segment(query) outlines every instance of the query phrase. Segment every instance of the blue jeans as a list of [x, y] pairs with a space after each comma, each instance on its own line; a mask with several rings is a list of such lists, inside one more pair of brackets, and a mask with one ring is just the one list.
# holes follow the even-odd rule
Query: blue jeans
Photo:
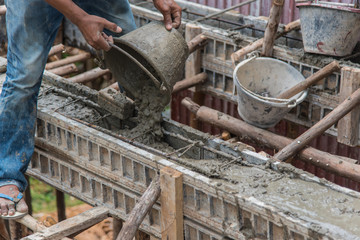
[[[4, 0], [7, 7], [6, 20], [8, 39], [8, 48], [7, 59], [8, 61], [6, 79], [4, 83], [0, 97], [0, 186], [14, 184], [18, 186], [20, 191], [24, 191], [28, 185], [24, 175], [34, 151], [34, 140], [37, 103], [37, 98], [48, 53], [54, 41], [58, 29], [63, 19], [63, 15], [43, 0]], [[126, 33], [135, 29], [135, 22], [129, 4], [127, 0], [104, 0], [100, 1], [90, 0], [74, 0], [74, 2], [88, 13], [94, 15], [106, 18], [120, 26], [123, 30], [122, 34]]]

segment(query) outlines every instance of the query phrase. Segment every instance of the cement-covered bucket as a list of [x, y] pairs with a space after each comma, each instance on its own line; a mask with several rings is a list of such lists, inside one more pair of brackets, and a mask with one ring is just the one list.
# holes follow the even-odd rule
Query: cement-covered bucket
[[308, 1], [310, 2], [305, 2], [297, 3], [296, 5], [299, 9], [300, 13], [301, 27], [304, 49], [307, 52], [335, 56], [345, 56], [351, 54], [360, 37], [360, 8], [350, 7], [355, 5], [348, 4], [325, 2], [321, 1], [320, 3]]
[[301, 92], [289, 99], [278, 99], [273, 97], [276, 96], [300, 82], [305, 80], [304, 76], [296, 69], [290, 65], [282, 61], [271, 58], [260, 57], [256, 58], [251, 58], [243, 61], [236, 66], [233, 75], [233, 79], [236, 87], [238, 104], [238, 111], [241, 118], [249, 124], [262, 128], [267, 128], [275, 126], [291, 109], [303, 101], [307, 95], [307, 89]]
[[134, 98], [139, 98], [143, 87], [147, 85], [154, 85], [154, 81], [150, 79], [148, 74], [139, 66], [139, 63], [145, 67], [160, 83], [159, 90], [159, 94], [164, 95], [164, 98], [170, 98], [172, 89], [176, 82], [182, 79], [186, 59], [189, 55], [188, 50], [188, 46], [181, 33], [174, 29], [170, 31], [166, 30], [164, 24], [157, 22], [152, 22], [114, 40], [114, 44], [127, 53], [126, 54], [113, 47], [111, 50], [105, 53], [105, 66], [111, 70], [115, 78], [126, 91], [129, 97]]

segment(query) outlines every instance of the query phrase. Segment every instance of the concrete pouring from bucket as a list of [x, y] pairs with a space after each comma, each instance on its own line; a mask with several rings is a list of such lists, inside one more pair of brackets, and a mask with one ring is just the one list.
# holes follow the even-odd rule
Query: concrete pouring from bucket
[[290, 65], [277, 59], [261, 57], [254, 57], [241, 62], [237, 65], [233, 73], [233, 77], [236, 88], [238, 104], [238, 111], [241, 118], [249, 124], [262, 128], [267, 128], [275, 126], [291, 109], [303, 101], [307, 95], [307, 90], [302, 91], [289, 99], [280, 99], [272, 97], [276, 96], [305, 79], [303, 75], [300, 72]]
[[[129, 54], [126, 54], [114, 48], [105, 53], [105, 66], [110, 69], [115, 78], [126, 91], [127, 95], [131, 98], [140, 98], [144, 87], [154, 85], [153, 81], [149, 78], [149, 74], [145, 73], [133, 59], [135, 59], [141, 64], [160, 82], [162, 90], [157, 86], [159, 93], [170, 101], [170, 97], [173, 87], [177, 81], [182, 79], [186, 59], [189, 54], [188, 46], [181, 33], [174, 29], [170, 31], [166, 30], [164, 24], [157, 22], [152, 22], [119, 38], [114, 38], [114, 44]], [[130, 59], [129, 55], [133, 56]]]
[[353, 3], [351, 8], [348, 4], [325, 2], [304, 2], [295, 4], [299, 9], [300, 15], [302, 36], [304, 45], [305, 52], [336, 56], [345, 56], [351, 54], [360, 38], [360, 9], [354, 7]]

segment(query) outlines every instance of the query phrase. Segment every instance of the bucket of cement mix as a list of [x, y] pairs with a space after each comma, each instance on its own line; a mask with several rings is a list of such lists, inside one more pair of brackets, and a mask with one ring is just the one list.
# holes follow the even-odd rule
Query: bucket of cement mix
[[351, 54], [360, 37], [360, 8], [354, 8], [354, 4], [348, 4], [325, 2], [318, 3], [306, 2], [304, 3], [297, 3], [300, 12], [301, 28], [305, 52], [336, 56], [345, 56]]
[[307, 95], [307, 89], [301, 92], [289, 99], [278, 99], [274, 97], [300, 82], [305, 80], [304, 76], [296, 69], [290, 65], [277, 59], [261, 57], [256, 58], [251, 58], [243, 61], [237, 65], [234, 71], [233, 76], [237, 94], [238, 106], [238, 111], [241, 118], [249, 124], [262, 128], [267, 128], [275, 126], [291, 109], [303, 101]]
[[[182, 79], [186, 58], [189, 56], [187, 44], [180, 32], [175, 29], [170, 31], [166, 30], [163, 24], [158, 22], [152, 22], [119, 38], [114, 38], [114, 44], [126, 52], [126, 54], [114, 48], [105, 53], [105, 66], [111, 70], [115, 78], [126, 91], [128, 97], [137, 99], [141, 97], [142, 91], [144, 87], [153, 86], [155, 82], [150, 79], [148, 74], [140, 67], [138, 63], [142, 65], [160, 82], [159, 93], [169, 100], [174, 84], [178, 81]], [[132, 59], [136, 59], [137, 63]]]

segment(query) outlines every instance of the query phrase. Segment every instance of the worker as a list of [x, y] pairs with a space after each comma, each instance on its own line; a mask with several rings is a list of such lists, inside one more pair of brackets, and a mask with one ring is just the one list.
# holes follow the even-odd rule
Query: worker
[[[18, 218], [26, 214], [28, 208], [22, 195], [28, 185], [24, 175], [34, 151], [34, 141], [37, 100], [43, 72], [47, 59], [48, 53], [53, 43], [64, 16], [78, 27], [88, 44], [98, 50], [109, 50], [110, 46], [107, 41], [112, 39], [111, 35], [119, 36], [135, 29], [135, 24], [128, 0], [105, 0], [99, 1], [87, 0], [4, 0], [7, 8], [6, 23], [8, 40], [7, 67], [6, 79], [4, 83], [0, 97], [0, 218]], [[179, 28], [181, 21], [181, 8], [172, 0], [153, 0], [154, 6], [163, 14], [165, 29]]]

